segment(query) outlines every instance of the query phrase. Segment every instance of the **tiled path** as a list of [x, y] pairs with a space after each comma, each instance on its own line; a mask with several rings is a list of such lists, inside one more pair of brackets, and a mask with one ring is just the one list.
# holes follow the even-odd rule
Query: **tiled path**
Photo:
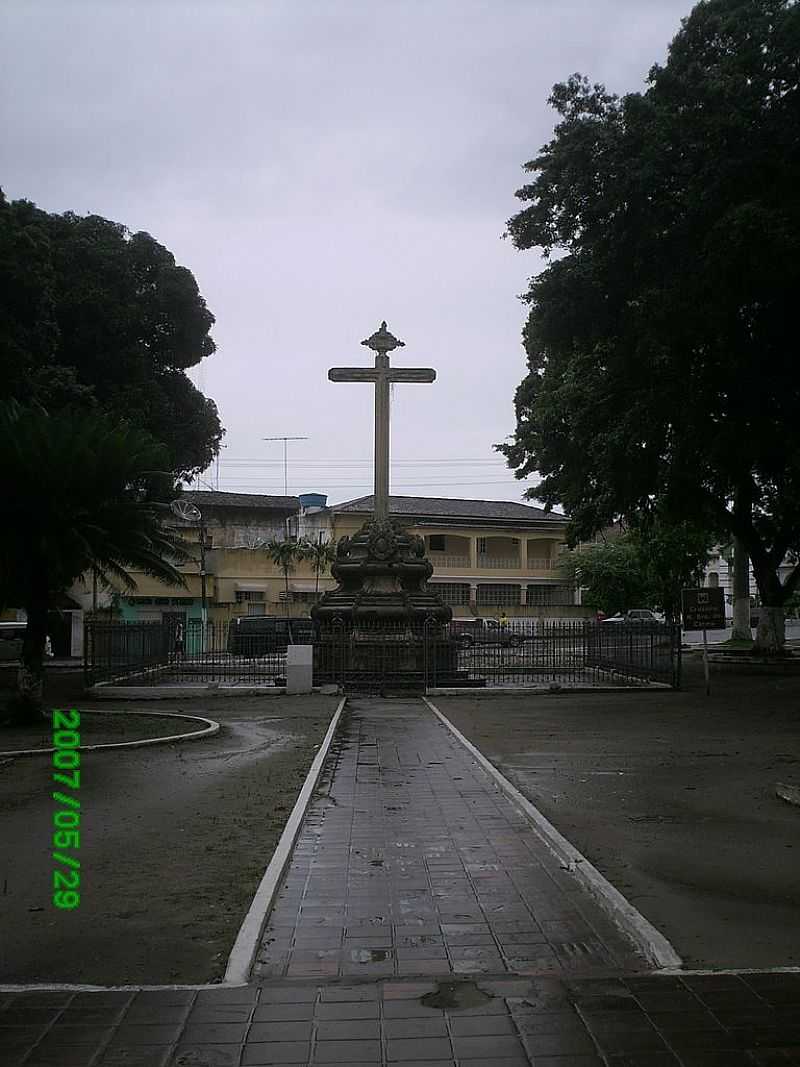
[[431, 1007], [422, 1001], [435, 985], [410, 981], [312, 984], [285, 981], [236, 989], [98, 993], [30, 993], [0, 996], [0, 1066], [5, 1067], [229, 1067], [269, 1067], [335, 1064], [351, 1067], [577, 1067], [773, 1067], [800, 1063], [800, 975], [655, 976], [565, 981], [552, 978], [478, 980], [483, 1002], [471, 1006]]
[[257, 976], [246, 988], [0, 992], [0, 1067], [279, 1067], [334, 1064], [362, 1067], [763, 1067], [800, 1063], [800, 974], [672, 975], [642, 974], [643, 965], [536, 841], [530, 829], [481, 770], [420, 702], [356, 701], [351, 707], [321, 790], [309, 813], [262, 946]]
[[328, 796], [317, 796], [308, 813], [264, 937], [254, 977], [395, 977], [429, 975], [526, 974], [581, 975], [646, 970], [647, 966], [597, 906], [546, 849], [526, 819], [421, 700], [360, 699], [348, 703], [322, 787]]

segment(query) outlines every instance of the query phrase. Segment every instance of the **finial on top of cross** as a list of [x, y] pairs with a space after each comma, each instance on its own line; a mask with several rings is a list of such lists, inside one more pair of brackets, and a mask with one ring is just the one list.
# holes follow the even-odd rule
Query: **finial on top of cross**
[[392, 335], [387, 329], [386, 321], [385, 320], [380, 324], [380, 329], [368, 338], [362, 341], [362, 345], [367, 346], [378, 354], [390, 352], [398, 347], [404, 347], [405, 343]]

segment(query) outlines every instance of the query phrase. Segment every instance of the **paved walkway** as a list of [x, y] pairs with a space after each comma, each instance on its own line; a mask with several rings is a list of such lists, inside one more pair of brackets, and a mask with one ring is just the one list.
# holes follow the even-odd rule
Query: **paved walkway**
[[361, 1067], [729, 1067], [800, 1064], [800, 974], [657, 975], [644, 973], [644, 964], [550, 857], [530, 829], [476, 763], [419, 701], [353, 701], [321, 787], [304, 825], [262, 945], [253, 983], [243, 988], [0, 992], [0, 1067], [270, 1067], [335, 1064]]
[[579, 1067], [768, 1067], [800, 1063], [800, 975], [652, 976], [566, 981], [550, 978], [466, 980], [451, 995], [447, 989], [437, 995], [435, 982], [304, 983], [283, 981], [240, 989], [0, 994], [0, 1064], [5, 1067], [265, 1067], [336, 1064], [351, 1067]]
[[647, 966], [592, 899], [579, 888], [488, 775], [420, 700], [356, 699], [348, 702], [322, 790], [309, 810], [264, 937], [254, 977], [374, 977], [467, 974], [526, 974], [581, 975], [646, 970]]

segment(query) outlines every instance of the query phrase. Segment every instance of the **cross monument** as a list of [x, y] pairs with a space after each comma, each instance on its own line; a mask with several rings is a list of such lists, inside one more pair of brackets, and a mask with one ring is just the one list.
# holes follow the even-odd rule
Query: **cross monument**
[[361, 343], [375, 352], [374, 368], [348, 367], [329, 368], [328, 379], [335, 382], [372, 382], [375, 386], [374, 475], [374, 519], [379, 522], [387, 519], [389, 511], [389, 460], [390, 382], [433, 382], [437, 376], [435, 370], [428, 368], [398, 368], [390, 366], [388, 353], [398, 347], [404, 346], [404, 342], [397, 339], [388, 331], [384, 320], [377, 332]]

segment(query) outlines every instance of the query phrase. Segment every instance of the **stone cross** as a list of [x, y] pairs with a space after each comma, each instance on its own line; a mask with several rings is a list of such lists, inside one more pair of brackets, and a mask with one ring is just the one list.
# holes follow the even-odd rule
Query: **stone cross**
[[435, 370], [428, 368], [395, 368], [390, 366], [388, 352], [405, 345], [389, 332], [384, 321], [377, 332], [361, 343], [375, 352], [375, 368], [345, 367], [331, 368], [328, 373], [329, 380], [336, 382], [370, 382], [375, 384], [374, 478], [374, 514], [376, 522], [387, 519], [389, 511], [389, 432], [390, 410], [389, 387], [392, 382], [433, 382], [437, 376]]

